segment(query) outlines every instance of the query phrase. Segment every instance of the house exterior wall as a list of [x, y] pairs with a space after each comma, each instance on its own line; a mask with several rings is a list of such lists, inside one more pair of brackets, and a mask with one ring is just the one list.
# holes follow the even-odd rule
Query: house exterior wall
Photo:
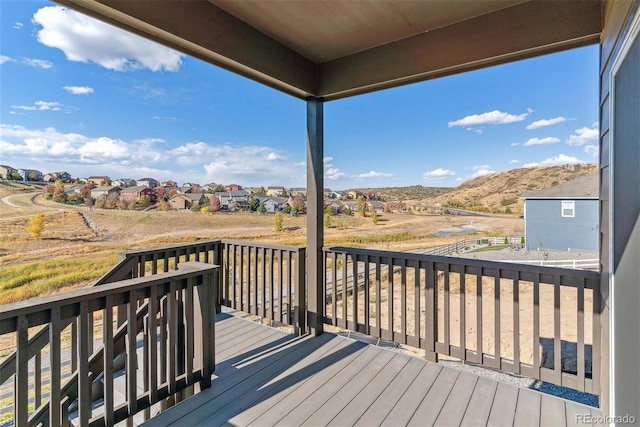
[[[638, 371], [638, 359], [640, 355], [640, 314], [637, 308], [640, 303], [640, 270], [638, 260], [640, 256], [640, 191], [640, 147], [638, 123], [640, 89], [637, 84], [640, 73], [639, 45], [637, 41], [620, 68], [620, 56], [634, 19], [640, 9], [640, 0], [618, 1], [607, 0], [604, 4], [604, 25], [600, 47], [600, 257], [602, 277], [601, 286], [601, 340], [602, 368], [600, 374], [602, 387], [600, 400], [603, 413], [610, 415], [628, 414], [640, 419], [637, 397], [640, 393], [640, 377], [628, 373]], [[618, 78], [612, 76], [612, 72], [619, 72]]]
[[572, 199], [527, 199], [525, 203], [525, 240], [528, 251], [532, 251], [545, 249], [564, 250], [583, 250], [598, 251], [599, 246], [598, 242], [599, 236], [598, 200], [574, 200], [575, 204], [574, 217], [563, 217], [561, 213], [562, 207], [562, 201]]

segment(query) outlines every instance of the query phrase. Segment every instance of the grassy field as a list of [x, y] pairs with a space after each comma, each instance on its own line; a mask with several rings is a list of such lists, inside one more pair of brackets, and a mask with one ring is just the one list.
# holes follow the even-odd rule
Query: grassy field
[[[306, 217], [284, 217], [284, 231], [274, 232], [274, 216], [251, 213], [223, 214], [206, 214], [191, 212], [150, 212], [144, 213], [83, 211], [98, 227], [97, 235], [90, 229], [78, 211], [71, 208], [64, 210], [58, 205], [41, 203], [34, 205], [32, 201], [34, 194], [0, 187], [0, 235], [0, 304], [90, 285], [116, 263], [121, 253], [128, 250], [150, 248], [200, 240], [227, 238], [304, 246], [306, 237]], [[457, 241], [471, 235], [435, 237], [435, 233], [444, 231], [462, 233], [471, 228], [479, 236], [523, 232], [522, 219], [502, 217], [451, 217], [417, 215], [383, 214], [375, 226], [370, 218], [350, 217], [333, 217], [329, 228], [325, 228], [325, 246], [346, 246], [398, 251], [433, 247]], [[46, 212], [44, 231], [39, 239], [30, 238], [25, 227], [37, 212]]]

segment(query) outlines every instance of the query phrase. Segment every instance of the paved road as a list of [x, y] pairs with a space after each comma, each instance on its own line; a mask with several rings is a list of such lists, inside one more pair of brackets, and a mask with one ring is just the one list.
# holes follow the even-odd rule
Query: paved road
[[3, 203], [12, 207], [20, 208], [21, 206], [15, 204], [10, 201], [11, 198], [18, 196], [22, 196], [22, 194], [17, 194], [19, 195], [12, 195], [3, 197], [0, 199], [2, 202]]

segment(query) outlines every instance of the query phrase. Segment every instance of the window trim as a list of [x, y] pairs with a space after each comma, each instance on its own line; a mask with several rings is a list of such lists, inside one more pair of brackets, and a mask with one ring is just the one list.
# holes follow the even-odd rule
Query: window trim
[[[575, 217], [575, 201], [573, 200], [562, 200], [561, 203], [561, 216], [564, 217], [569, 217], [571, 218]], [[571, 213], [569, 214], [565, 214], [565, 209], [567, 210], [571, 209]]]

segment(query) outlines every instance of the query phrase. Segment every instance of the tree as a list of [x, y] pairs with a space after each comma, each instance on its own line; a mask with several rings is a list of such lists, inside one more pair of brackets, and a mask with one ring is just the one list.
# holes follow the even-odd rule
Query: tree
[[16, 172], [12, 172], [7, 175], [7, 180], [13, 180], [17, 181], [22, 179], [21, 178], [20, 174]]
[[274, 227], [275, 231], [279, 232], [283, 231], [283, 216], [281, 212], [277, 212], [275, 215], [274, 222]]
[[294, 197], [292, 208], [296, 210], [297, 213], [301, 213], [306, 212], [306, 203], [302, 195], [299, 194]]
[[38, 175], [35, 171], [31, 171], [28, 177], [30, 181], [38, 181], [39, 176]]
[[509, 240], [508, 237], [505, 237], [504, 242], [505, 245], [508, 245], [509, 244]]
[[324, 227], [326, 228], [330, 228], [331, 226], [331, 214], [325, 212], [324, 217]]
[[218, 212], [221, 210], [221, 206], [220, 201], [218, 197], [214, 195], [210, 195], [209, 200], [209, 210], [212, 212]]
[[364, 217], [366, 216], [366, 202], [363, 196], [359, 196], [357, 200], [357, 211], [359, 216]]
[[151, 199], [150, 197], [146, 195], [142, 195], [139, 200], [138, 202], [139, 206], [144, 208], [149, 207], [151, 203]]
[[40, 213], [34, 216], [30, 221], [27, 227], [27, 230], [32, 238], [39, 239], [40, 236], [44, 228], [44, 222], [45, 218], [44, 214]]
[[290, 214], [292, 210], [292, 207], [290, 205], [286, 205], [288, 206], [285, 206], [283, 210], [285, 214]]
[[54, 186], [52, 194], [52, 199], [54, 202], [65, 203], [67, 200], [67, 195], [65, 191], [63, 182], [60, 180], [56, 180]]
[[377, 224], [379, 218], [377, 213], [374, 209], [371, 213], [371, 219], [374, 225], [378, 225]]
[[267, 210], [264, 204], [260, 203], [256, 210], [258, 213], [263, 214], [267, 212]]
[[324, 213], [328, 215], [333, 215], [334, 211], [333, 212], [333, 207], [329, 205], [330, 206], [326, 206], [324, 210]]
[[250, 208], [252, 211], [258, 211], [258, 209], [260, 205], [260, 201], [256, 197], [252, 197], [249, 202]]

